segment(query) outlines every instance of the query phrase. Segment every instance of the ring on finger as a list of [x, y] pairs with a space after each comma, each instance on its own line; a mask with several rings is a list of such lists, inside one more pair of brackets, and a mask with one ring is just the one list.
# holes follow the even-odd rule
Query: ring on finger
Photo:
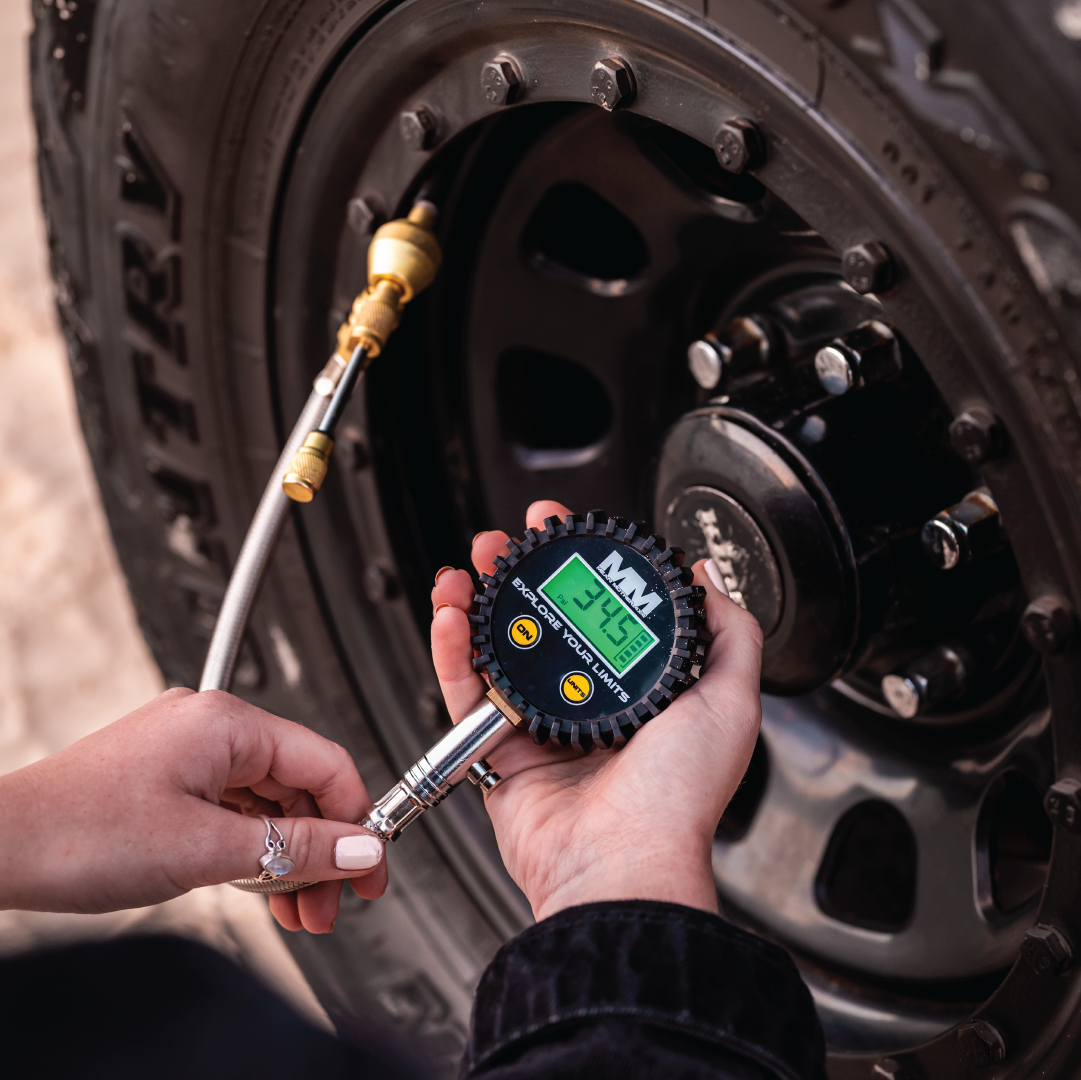
[[283, 835], [271, 819], [261, 815], [262, 820], [266, 823], [267, 829], [265, 841], [266, 851], [259, 859], [262, 871], [257, 880], [261, 882], [272, 881], [289, 873], [295, 869], [295, 862], [285, 852], [286, 843]]

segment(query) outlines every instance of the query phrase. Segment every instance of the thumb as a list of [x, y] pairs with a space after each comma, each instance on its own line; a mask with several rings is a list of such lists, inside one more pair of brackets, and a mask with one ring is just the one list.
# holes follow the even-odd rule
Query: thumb
[[[369, 876], [379, 871], [385, 878], [385, 846], [378, 837], [356, 824], [312, 817], [272, 817], [265, 821], [261, 818], [245, 817], [219, 807], [208, 807], [214, 814], [214, 853], [205, 864], [215, 883], [260, 875], [263, 870], [259, 860], [268, 853], [268, 834], [276, 855], [292, 861], [293, 867], [281, 876], [283, 880], [317, 882]], [[272, 864], [267, 868], [273, 871], [286, 864], [282, 863], [277, 867]]]

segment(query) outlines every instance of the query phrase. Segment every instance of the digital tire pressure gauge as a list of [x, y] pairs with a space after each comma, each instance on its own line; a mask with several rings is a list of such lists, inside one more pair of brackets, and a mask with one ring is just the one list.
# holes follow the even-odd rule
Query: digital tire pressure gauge
[[[485, 591], [474, 599], [474, 668], [489, 678], [487, 699], [438, 741], [375, 806], [361, 824], [389, 842], [425, 810], [439, 803], [466, 778], [488, 791], [501, 781], [483, 758], [519, 727], [540, 745], [550, 740], [584, 753], [600, 745], [619, 747], [693, 682], [709, 642], [702, 611], [705, 590], [692, 586], [692, 572], [682, 566], [684, 555], [637, 524], [596, 512], [546, 520], [544, 530], [526, 529], [523, 541], [508, 541], [506, 555], [495, 559], [496, 574], [481, 576]], [[368, 249], [368, 282], [340, 328], [336, 350], [315, 381], [311, 395], [292, 432], [246, 536], [222, 603], [199, 689], [228, 689], [255, 594], [267, 567], [290, 500], [306, 504], [318, 494], [329, 469], [336, 427], [364, 369], [383, 351], [407, 304], [431, 283], [443, 258], [434, 231], [438, 208], [419, 197], [405, 218], [387, 223], [376, 230]], [[251, 892], [289, 892], [309, 883], [267, 878], [267, 873], [231, 883]]]
[[507, 555], [495, 558], [495, 575], [480, 575], [485, 591], [474, 598], [474, 669], [487, 675], [491, 686], [485, 702], [450, 731], [413, 766], [361, 824], [390, 841], [426, 809], [436, 805], [467, 777], [487, 791], [501, 781], [483, 758], [519, 727], [539, 745], [551, 740], [585, 753], [598, 746], [618, 747], [696, 681], [694, 668], [703, 662], [710, 637], [704, 626], [704, 589], [692, 585], [693, 572], [683, 566], [683, 551], [667, 548], [663, 540], [600, 510], [587, 514], [547, 519], [543, 530], [526, 529], [523, 541], [507, 541]]

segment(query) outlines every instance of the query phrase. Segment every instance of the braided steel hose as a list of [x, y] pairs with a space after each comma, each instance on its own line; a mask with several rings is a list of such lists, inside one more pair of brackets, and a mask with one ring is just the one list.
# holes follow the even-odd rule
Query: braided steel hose
[[[245, 538], [221, 606], [199, 684], [199, 691], [229, 688], [253, 603], [276, 545], [290, 502], [309, 502], [314, 498], [326, 476], [334, 444], [333, 432], [364, 368], [380, 353], [399, 322], [404, 305], [430, 284], [441, 262], [441, 252], [433, 231], [438, 209], [431, 203], [420, 199], [406, 218], [385, 224], [373, 236], [368, 255], [368, 286], [356, 299], [349, 316], [338, 332], [338, 348], [322, 371], [280, 455]], [[311, 882], [285, 881], [263, 875], [231, 881], [233, 886], [244, 891], [271, 894], [289, 892], [306, 887]], [[490, 770], [481, 769], [473, 779], [489, 788], [499, 781]], [[369, 817], [361, 823], [388, 839]]]

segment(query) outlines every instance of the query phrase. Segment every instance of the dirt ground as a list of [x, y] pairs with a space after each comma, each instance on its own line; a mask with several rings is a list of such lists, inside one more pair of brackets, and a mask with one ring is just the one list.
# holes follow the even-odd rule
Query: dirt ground
[[[78, 423], [63, 344], [56, 325], [35, 177], [34, 144], [27, 80], [27, 38], [31, 25], [29, 0], [0, 2], [0, 381], [0, 581], [0, 773], [14, 770], [57, 750], [132, 710], [164, 689], [162, 679], [139, 632], [103, 514]], [[98, 916], [0, 912], [0, 956], [51, 943], [135, 932], [176, 932], [214, 945], [269, 982], [307, 1015], [327, 1026], [328, 1020], [275, 930], [263, 899], [222, 886], [200, 890], [158, 907]]]

